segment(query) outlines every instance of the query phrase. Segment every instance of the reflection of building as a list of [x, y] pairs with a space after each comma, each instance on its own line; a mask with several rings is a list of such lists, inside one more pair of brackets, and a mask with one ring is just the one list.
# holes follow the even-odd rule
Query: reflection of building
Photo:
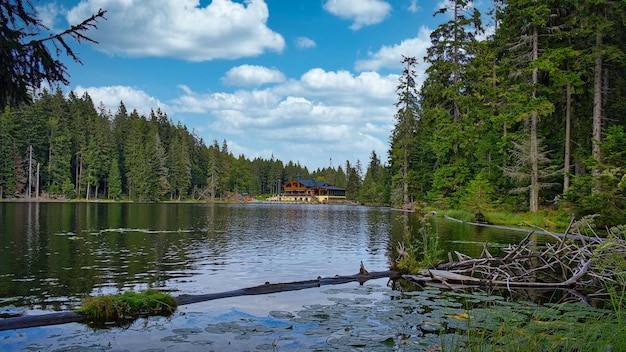
[[346, 199], [345, 194], [345, 189], [343, 188], [336, 187], [324, 181], [305, 180], [299, 179], [287, 182], [284, 186], [284, 193], [279, 196], [279, 201], [292, 202], [301, 202], [305, 203], [309, 202], [316, 203], [325, 203], [343, 201]]

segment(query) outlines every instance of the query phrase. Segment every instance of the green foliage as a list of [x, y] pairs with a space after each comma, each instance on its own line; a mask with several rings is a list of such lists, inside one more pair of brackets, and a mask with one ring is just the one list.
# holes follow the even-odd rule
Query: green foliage
[[[82, 198], [106, 194], [113, 199], [125, 198], [146, 201], [177, 199], [219, 200], [225, 193], [275, 194], [282, 184], [297, 177], [321, 179], [348, 190], [348, 198], [362, 203], [414, 207], [466, 208], [482, 214], [495, 207], [504, 212], [519, 211], [533, 204], [582, 216], [599, 214], [598, 225], [614, 225], [626, 222], [626, 114], [626, 61], [624, 57], [626, 19], [623, 1], [582, 1], [575, 6], [563, 1], [535, 2], [522, 1], [494, 2], [495, 12], [481, 15], [470, 0], [449, 2], [438, 14], [449, 14], [433, 32], [424, 62], [428, 66], [421, 87], [416, 76], [417, 58], [405, 57], [397, 91], [396, 108], [387, 164], [374, 154], [362, 171], [357, 163], [311, 170], [298, 163], [233, 155], [225, 142], [208, 144], [184, 126], [173, 124], [162, 110], [152, 111], [148, 117], [127, 110], [122, 102], [113, 115], [102, 105], [94, 109], [91, 97], [44, 91], [26, 105], [14, 105], [2, 114], [0, 130], [0, 197], [25, 194], [24, 165], [27, 148], [32, 145], [34, 165], [41, 165], [39, 190], [50, 195]], [[490, 18], [499, 24], [491, 35], [483, 37], [482, 21]], [[590, 116], [600, 113], [601, 141], [597, 140]], [[594, 81], [597, 59], [603, 58], [601, 82]], [[561, 167], [570, 164], [567, 179]], [[572, 132], [566, 135], [565, 116]], [[554, 195], [564, 192], [557, 203]], [[566, 179], [572, 183], [565, 192]]]
[[[393, 134], [390, 152], [392, 204], [403, 204], [409, 201], [441, 208], [459, 207], [480, 208], [495, 205], [510, 211], [519, 211], [524, 203], [534, 213], [541, 207], [561, 208], [565, 205], [578, 216], [599, 213], [603, 224], [617, 224], [625, 222], [626, 180], [624, 161], [626, 146], [623, 130], [626, 120], [623, 114], [626, 70], [623, 50], [625, 37], [620, 35], [626, 27], [624, 4], [620, 2], [585, 2], [573, 8], [563, 1], [541, 2], [495, 2], [496, 10], [490, 14], [499, 25], [494, 33], [481, 42], [476, 40], [482, 29], [481, 17], [469, 1], [453, 1], [436, 13], [454, 14], [431, 33], [431, 45], [424, 60], [429, 64], [414, 110], [417, 114], [414, 134], [408, 144], [394, 143]], [[598, 57], [606, 61], [600, 82], [594, 80]], [[571, 188], [567, 195], [568, 204], [552, 201], [565, 188]], [[489, 199], [473, 199], [472, 194], [479, 194], [489, 182]], [[601, 124], [592, 121], [585, 116], [596, 115], [601, 107]], [[601, 127], [603, 140], [599, 143], [593, 130]], [[405, 120], [398, 119], [395, 130], [401, 131]], [[601, 158], [597, 157], [596, 146], [602, 146]], [[568, 176], [564, 176], [563, 165], [568, 165]], [[566, 115], [570, 129], [564, 128]], [[607, 90], [607, 83], [617, 88]], [[409, 181], [409, 187], [399, 187]]]
[[16, 126], [15, 119], [15, 115], [8, 106], [7, 106], [0, 116], [0, 199], [5, 195], [11, 195], [15, 194], [17, 190], [16, 185], [16, 168], [14, 156], [15, 144], [15, 140], [12, 136], [14, 135]]
[[393, 269], [405, 273], [414, 273], [426, 268], [433, 268], [441, 259], [442, 250], [439, 243], [439, 235], [436, 229], [434, 228], [432, 218], [434, 213], [430, 212], [419, 218], [419, 226], [417, 238], [412, 236], [412, 228], [408, 223], [408, 217], [405, 216], [401, 217], [404, 224], [404, 240], [406, 244], [401, 242], [396, 250], [398, 253], [398, 260], [392, 265]]
[[375, 151], [372, 151], [370, 155], [370, 160], [360, 190], [359, 201], [364, 204], [383, 205], [389, 205], [390, 201], [389, 186], [390, 182], [389, 178], [390, 174], [388, 169], [384, 167]]
[[411, 201], [409, 191], [409, 171], [413, 166], [412, 145], [418, 143], [418, 133], [417, 129], [420, 111], [418, 104], [416, 77], [416, 73], [415, 68], [418, 62], [416, 58], [403, 56], [402, 63], [404, 67], [397, 90], [397, 100], [395, 105], [398, 109], [394, 116], [396, 123], [391, 135], [390, 163], [395, 175], [392, 179], [394, 192], [396, 194], [392, 199], [392, 204], [401, 206], [408, 205]]
[[119, 162], [117, 157], [114, 157], [111, 162], [109, 171], [108, 176], [108, 198], [111, 199], [116, 200], [120, 198], [122, 194], [122, 184], [121, 177], [119, 169]]
[[483, 213], [487, 211], [491, 211], [494, 207], [495, 204], [493, 187], [487, 178], [484, 174], [478, 174], [464, 189], [460, 201], [461, 208], [472, 211], [475, 213]]
[[[459, 315], [465, 320], [468, 339], [463, 345], [464, 350], [477, 351], [502, 351], [502, 346], [506, 346], [506, 351], [602, 351], [613, 350], [620, 351], [626, 349], [626, 340], [622, 339], [626, 331], [626, 322], [623, 317], [616, 316], [614, 312], [595, 308], [583, 303], [572, 303], [550, 304], [545, 307], [539, 307], [522, 304], [517, 305], [512, 304], [507, 307], [497, 305], [493, 307], [469, 310], [466, 315]], [[451, 351], [452, 346], [448, 346]]]
[[626, 319], [624, 313], [626, 310], [626, 225], [619, 225], [609, 229], [607, 239], [595, 247], [592, 258], [600, 273], [606, 273], [607, 275], [600, 278], [604, 280], [604, 285], [610, 297], [610, 304], [612, 309], [616, 312], [617, 316]]
[[[94, 15], [68, 29], [56, 34], [50, 32], [38, 15], [31, 1], [20, 0], [0, 1], [0, 39], [2, 43], [0, 47], [0, 56], [2, 60], [2, 68], [0, 68], [0, 108], [9, 105], [14, 106], [30, 101], [32, 90], [41, 88], [45, 80], [50, 86], [60, 83], [69, 84], [66, 66], [58, 58], [59, 52], [64, 52], [76, 62], [81, 62], [74, 51], [73, 46], [68, 45], [67, 41], [69, 37], [79, 42], [84, 41], [97, 43], [84, 34], [88, 30], [97, 28], [97, 21], [104, 17], [106, 11], [101, 9]], [[50, 52], [51, 48], [55, 48], [56, 56]]]
[[138, 293], [132, 292], [128, 292], [118, 295], [107, 295], [87, 298], [81, 307], [76, 310], [77, 313], [85, 315], [95, 324], [102, 324], [107, 322], [126, 323], [142, 316], [151, 316], [156, 315], [169, 316], [177, 309], [177, 302], [171, 295], [154, 290], [146, 290]]
[[579, 217], [587, 215], [598, 214], [599, 218], [597, 221], [599, 225], [614, 225], [626, 223], [626, 189], [624, 180], [626, 175], [626, 133], [622, 126], [612, 126], [607, 129], [604, 143], [602, 143], [602, 150], [604, 157], [602, 165], [598, 165], [592, 158], [588, 158], [590, 167], [600, 171], [596, 176], [589, 174], [573, 177], [572, 185], [568, 192], [564, 195], [567, 206]]

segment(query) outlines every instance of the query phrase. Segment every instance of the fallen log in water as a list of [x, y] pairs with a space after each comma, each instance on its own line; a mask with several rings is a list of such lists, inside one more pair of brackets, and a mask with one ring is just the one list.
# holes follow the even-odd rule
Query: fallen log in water
[[447, 220], [470, 225], [474, 226], [492, 228], [520, 232], [547, 235], [559, 238], [567, 238], [581, 241], [594, 242], [601, 242], [605, 240], [599, 237], [591, 237], [578, 234], [563, 233], [550, 232], [545, 230], [536, 230], [513, 227], [509, 227], [505, 226], [488, 224], [484, 223], [468, 222], [445, 215], [443, 216]]
[[[299, 290], [327, 285], [335, 285], [358, 281], [361, 284], [369, 280], [388, 277], [389, 278], [397, 278], [401, 276], [396, 271], [368, 272], [361, 266], [361, 272], [355, 275], [339, 276], [323, 278], [319, 276], [317, 279], [311, 280], [272, 284], [268, 283], [258, 286], [223, 292], [200, 295], [181, 295], [175, 298], [179, 306], [218, 299], [250, 295], [259, 295], [291, 291]], [[79, 322], [84, 322], [87, 318], [85, 316], [72, 311], [38, 315], [24, 316], [2, 319], [0, 319], [0, 331], [61, 324]]]
[[0, 320], [0, 331], [27, 328], [41, 326], [57, 325], [61, 324], [79, 322], [83, 322], [87, 317], [72, 311], [67, 311], [65, 312], [57, 312], [48, 314], [16, 317], [11, 318], [7, 318]]
[[250, 295], [258, 295], [283, 292], [299, 290], [327, 285], [333, 285], [347, 283], [357, 281], [361, 284], [369, 280], [388, 277], [389, 278], [396, 278], [400, 277], [399, 273], [392, 271], [383, 271], [381, 272], [374, 272], [345, 276], [339, 276], [324, 278], [319, 278], [312, 280], [273, 284], [267, 283], [263, 285], [236, 290], [218, 293], [199, 295], [181, 295], [176, 298], [179, 305], [189, 304], [217, 299], [241, 296]]
[[571, 277], [565, 281], [556, 283], [542, 282], [514, 281], [492, 280], [473, 277], [445, 270], [424, 269], [417, 275], [403, 275], [402, 277], [409, 280], [420, 283], [440, 283], [447, 287], [456, 289], [460, 288], [476, 286], [501, 287], [512, 288], [565, 288], [574, 286], [580, 278], [586, 274], [591, 264], [591, 260], [583, 263], [582, 267]]

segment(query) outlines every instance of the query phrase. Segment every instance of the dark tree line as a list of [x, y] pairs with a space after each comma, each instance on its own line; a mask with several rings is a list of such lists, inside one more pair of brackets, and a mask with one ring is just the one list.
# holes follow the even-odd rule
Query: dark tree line
[[[565, 0], [533, 1], [523, 0], [493, 1], [489, 14], [481, 14], [471, 6], [471, 1], [455, 0], [435, 14], [448, 13], [453, 16], [431, 33], [431, 46], [423, 59], [404, 60], [406, 67], [398, 89], [398, 110], [396, 126], [391, 140], [390, 163], [395, 204], [422, 201], [440, 207], [468, 208], [476, 211], [499, 208], [536, 211], [542, 207], [560, 205], [579, 216], [599, 213], [603, 224], [626, 223], [626, 132], [626, 60], [623, 49], [626, 45], [626, 3], [622, 1], [569, 1]], [[414, 92], [412, 65], [428, 64], [425, 81], [419, 92]], [[482, 40], [485, 18], [495, 26], [495, 33]]]
[[[175, 125], [162, 110], [151, 111], [150, 116], [142, 116], [135, 110], [128, 112], [122, 101], [114, 114], [102, 104], [96, 109], [88, 93], [80, 97], [71, 92], [66, 98], [59, 89], [53, 94], [45, 91], [30, 104], [22, 104], [15, 107], [6, 107], [0, 115], [0, 197], [50, 197], [149, 201], [198, 199], [211, 200], [222, 199], [231, 194], [256, 196], [280, 193], [285, 183], [298, 177], [322, 180], [347, 189], [349, 200], [359, 200], [363, 177], [360, 162], [353, 166], [348, 162], [343, 166], [322, 168], [311, 172], [299, 163], [290, 161], [285, 164], [273, 157], [249, 159], [243, 155], [235, 156], [229, 151], [226, 140], [220, 145], [216, 139], [208, 145], [192, 131], [179, 123]], [[372, 161], [365, 179], [370, 185], [379, 178], [373, 174], [385, 175], [385, 170], [376, 154], [372, 153]], [[372, 184], [364, 198], [380, 204], [384, 190]]]

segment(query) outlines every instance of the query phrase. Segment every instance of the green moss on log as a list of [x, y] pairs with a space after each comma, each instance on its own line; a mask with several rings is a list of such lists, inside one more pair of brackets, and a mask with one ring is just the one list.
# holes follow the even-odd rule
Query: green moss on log
[[128, 322], [143, 316], [169, 316], [177, 309], [177, 302], [175, 298], [168, 294], [160, 292], [156, 290], [146, 290], [138, 293], [134, 292], [126, 292], [122, 294], [91, 297], [84, 300], [82, 307], [76, 310], [77, 313], [84, 315], [96, 323], [116, 322], [119, 323]]

